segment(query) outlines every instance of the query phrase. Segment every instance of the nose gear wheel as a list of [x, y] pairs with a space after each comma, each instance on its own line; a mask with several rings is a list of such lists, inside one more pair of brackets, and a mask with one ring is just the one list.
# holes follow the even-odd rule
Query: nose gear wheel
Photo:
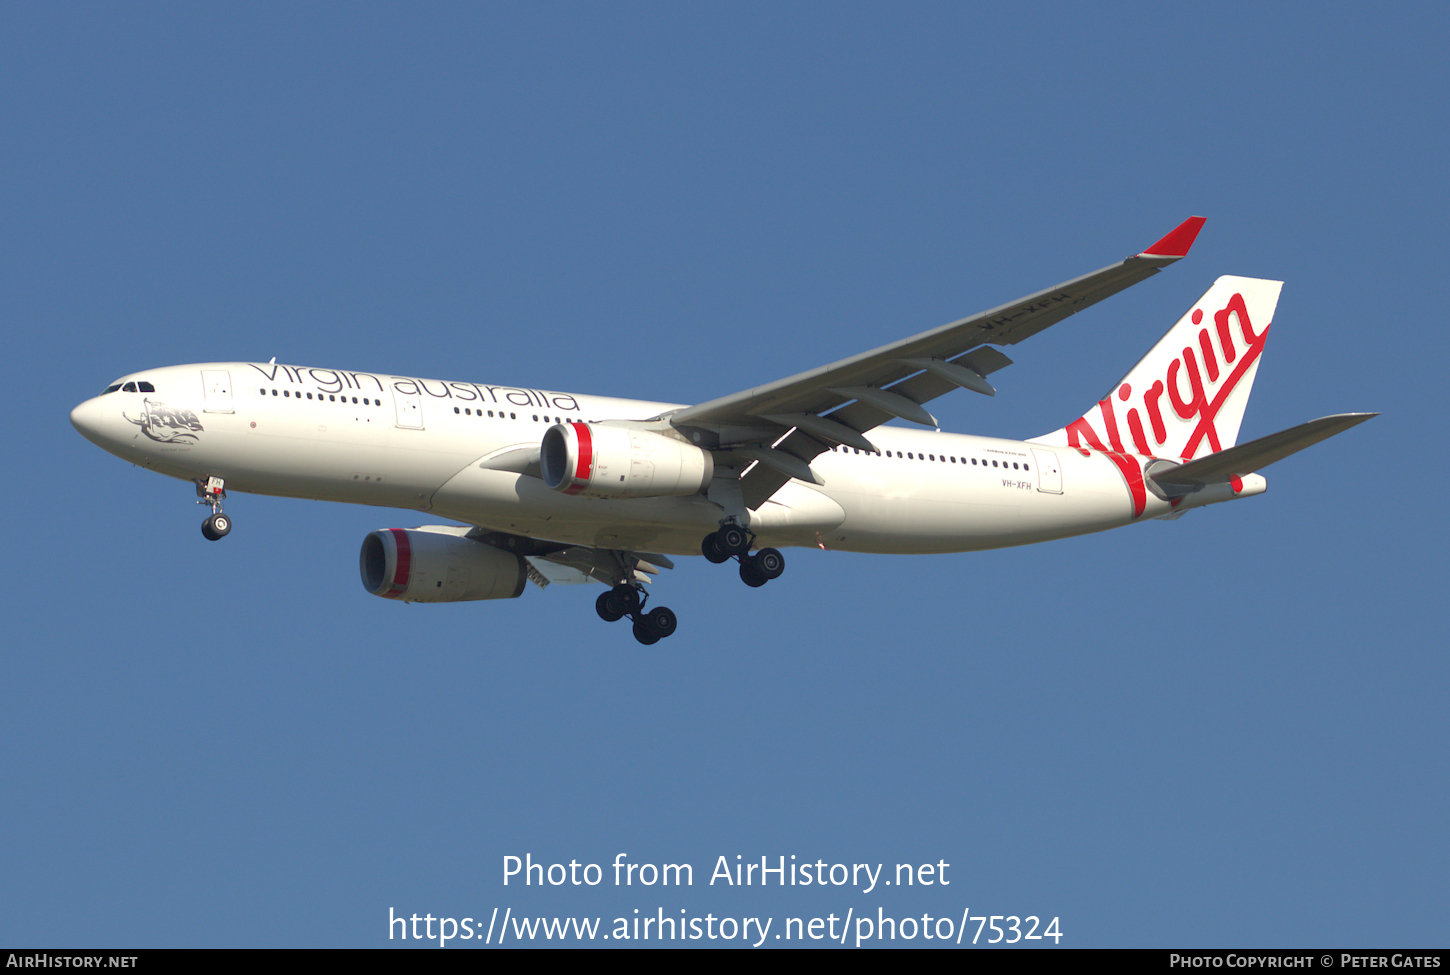
[[209, 540], [214, 541], [226, 536], [231, 531], [232, 525], [230, 518], [223, 513], [223, 503], [226, 496], [223, 478], [210, 476], [195, 480], [198, 503], [211, 506], [212, 514], [202, 522], [201, 529], [203, 536]]
[[229, 517], [222, 513], [217, 512], [205, 519], [201, 527], [202, 534], [209, 540], [218, 540], [228, 534], [231, 529], [231, 523]]

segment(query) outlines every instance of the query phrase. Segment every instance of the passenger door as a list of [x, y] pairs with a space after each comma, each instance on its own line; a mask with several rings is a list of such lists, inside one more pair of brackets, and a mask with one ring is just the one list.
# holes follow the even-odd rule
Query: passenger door
[[229, 371], [223, 370], [202, 370], [201, 374], [204, 388], [204, 413], [234, 413]]

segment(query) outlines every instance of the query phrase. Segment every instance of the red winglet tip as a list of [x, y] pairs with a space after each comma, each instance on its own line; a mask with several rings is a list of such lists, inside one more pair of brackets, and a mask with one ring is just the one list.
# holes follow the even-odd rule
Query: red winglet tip
[[1144, 251], [1140, 256], [1178, 259], [1187, 255], [1207, 218], [1192, 216]]

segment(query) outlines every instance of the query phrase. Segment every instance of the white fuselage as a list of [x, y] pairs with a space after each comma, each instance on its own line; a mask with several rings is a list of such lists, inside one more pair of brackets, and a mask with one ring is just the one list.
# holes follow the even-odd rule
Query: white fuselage
[[[216, 475], [232, 491], [413, 509], [502, 532], [601, 548], [699, 555], [701, 539], [719, 526], [723, 509], [705, 495], [607, 500], [551, 491], [538, 476], [482, 466], [511, 448], [536, 447], [551, 424], [573, 421], [644, 420], [677, 409], [678, 405], [326, 369], [234, 362], [167, 367], [135, 373], [73, 410], [72, 421], [85, 436], [125, 460], [183, 480]], [[1017, 545], [1092, 532], [1170, 513], [1176, 507], [1152, 494], [1134, 496], [1122, 468], [1125, 461], [1098, 451], [884, 426], [869, 432], [881, 456], [839, 446], [810, 462], [823, 485], [791, 481], [750, 516], [760, 546], [811, 546], [862, 552], [943, 553]], [[1238, 491], [1210, 488], [1180, 501], [1176, 510], [1261, 492], [1264, 479], [1250, 474]], [[1139, 470], [1148, 458], [1131, 457]]]

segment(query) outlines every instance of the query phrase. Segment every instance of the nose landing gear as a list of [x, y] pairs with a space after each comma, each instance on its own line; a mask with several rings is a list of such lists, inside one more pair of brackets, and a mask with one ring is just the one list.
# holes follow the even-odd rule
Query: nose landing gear
[[223, 513], [223, 503], [226, 496], [223, 479], [216, 477], [196, 478], [196, 491], [199, 499], [197, 503], [211, 506], [212, 514], [202, 522], [201, 531], [205, 538], [214, 542], [230, 533], [232, 526], [230, 518]]
[[677, 627], [677, 619], [673, 611], [665, 607], [659, 607], [646, 611], [642, 608], [647, 597], [639, 586], [620, 584], [601, 594], [596, 601], [596, 613], [607, 622], [614, 622], [628, 615], [632, 619], [634, 636], [641, 644], [651, 645], [673, 634]]
[[734, 557], [740, 562], [740, 578], [748, 586], [759, 587], [781, 575], [784, 570], [784, 559], [782, 554], [774, 548], [763, 548], [752, 555], [749, 550], [755, 537], [741, 526], [728, 522], [717, 531], [706, 536], [702, 542], [702, 552], [709, 561], [720, 564]]

